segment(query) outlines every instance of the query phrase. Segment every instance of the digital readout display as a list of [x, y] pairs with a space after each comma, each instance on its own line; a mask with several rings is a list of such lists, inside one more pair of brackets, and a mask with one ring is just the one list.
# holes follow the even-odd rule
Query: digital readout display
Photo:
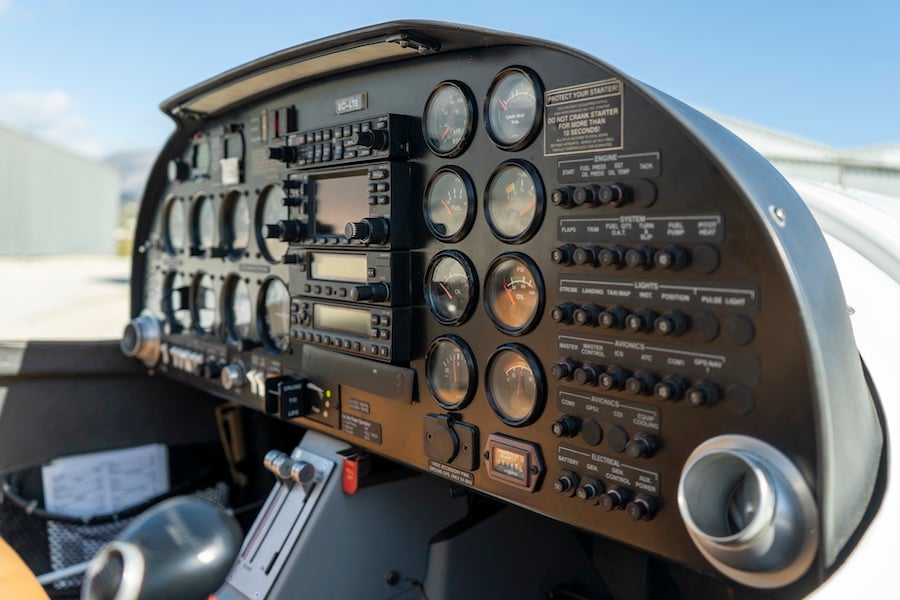
[[360, 283], [367, 283], [367, 258], [365, 254], [310, 252], [311, 275], [312, 279]]
[[345, 173], [329, 177], [316, 177], [311, 179], [315, 213], [316, 233], [324, 235], [338, 235], [343, 236], [346, 224], [369, 216], [368, 193], [368, 174], [366, 170], [361, 172]]
[[520, 452], [510, 450], [497, 446], [492, 449], [492, 454], [491, 469], [495, 472], [525, 483], [527, 476], [527, 456]]
[[315, 304], [313, 313], [315, 329], [330, 330], [368, 338], [370, 325], [370, 311], [363, 309], [347, 308], [323, 304]]

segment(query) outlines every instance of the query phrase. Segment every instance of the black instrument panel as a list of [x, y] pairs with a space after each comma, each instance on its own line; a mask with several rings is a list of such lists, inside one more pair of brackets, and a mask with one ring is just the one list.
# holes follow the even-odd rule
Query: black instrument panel
[[[323, 431], [418, 469], [701, 570], [711, 568], [688, 534], [677, 505], [681, 473], [695, 448], [722, 433], [759, 438], [791, 459], [815, 494], [823, 494], [817, 375], [809, 357], [809, 330], [794, 285], [765, 217], [715, 156], [640, 87], [623, 75], [568, 49], [517, 41], [429, 52], [367, 68], [329, 72], [210, 111], [175, 113], [181, 128], [166, 147], [144, 199], [142, 254], [135, 261], [135, 313], [146, 311], [162, 323], [157, 371], [276, 416]], [[809, 590], [829, 562], [824, 552], [779, 584]]]

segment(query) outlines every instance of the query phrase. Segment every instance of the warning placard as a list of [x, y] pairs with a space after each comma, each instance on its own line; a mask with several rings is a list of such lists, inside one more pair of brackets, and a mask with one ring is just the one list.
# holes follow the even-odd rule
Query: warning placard
[[601, 81], [547, 91], [545, 97], [544, 155], [549, 156], [621, 149], [623, 145], [623, 84], [618, 78]]

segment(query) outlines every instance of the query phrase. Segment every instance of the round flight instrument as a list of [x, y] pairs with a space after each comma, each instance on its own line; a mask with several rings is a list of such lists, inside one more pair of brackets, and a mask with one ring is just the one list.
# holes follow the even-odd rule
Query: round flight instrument
[[455, 242], [461, 240], [471, 228], [475, 215], [475, 191], [471, 180], [464, 170], [449, 165], [441, 168], [434, 173], [427, 186], [424, 201], [424, 210], [426, 226], [435, 238], [445, 242]]
[[426, 354], [426, 382], [433, 397], [443, 407], [450, 410], [459, 410], [468, 404], [473, 398], [477, 383], [477, 377], [474, 357], [470, 348], [464, 341], [456, 336], [448, 335], [436, 338], [431, 344]]
[[189, 299], [190, 289], [185, 283], [184, 278], [180, 273], [173, 271], [165, 275], [163, 282], [161, 303], [163, 312], [165, 316], [168, 333], [178, 333], [184, 330], [189, 323], [190, 311]]
[[506, 344], [496, 349], [488, 360], [485, 379], [488, 400], [495, 413], [507, 424], [516, 427], [530, 424], [540, 416], [545, 402], [545, 388], [542, 369], [539, 362], [532, 352], [523, 346], [516, 344]]
[[290, 297], [287, 285], [280, 279], [276, 277], [271, 277], [264, 283], [260, 292], [260, 299], [257, 310], [257, 326], [264, 345], [269, 352], [279, 354], [287, 351], [290, 341]]
[[217, 308], [216, 292], [213, 286], [214, 280], [213, 276], [201, 272], [195, 275], [191, 286], [191, 307], [192, 323], [195, 330], [200, 333], [205, 334], [213, 333], [216, 320]]
[[288, 249], [289, 244], [276, 238], [266, 238], [266, 225], [274, 225], [288, 218], [288, 209], [284, 204], [285, 194], [282, 188], [278, 186], [269, 186], [263, 192], [259, 199], [256, 214], [256, 232], [258, 244], [265, 258], [272, 263], [278, 262]]
[[464, 84], [452, 81], [445, 81], [437, 86], [431, 93], [426, 103], [422, 124], [426, 144], [433, 153], [441, 157], [455, 157], [462, 153], [470, 142], [474, 129], [474, 119], [475, 105], [470, 91]]
[[499, 256], [490, 265], [485, 282], [484, 301], [485, 307], [493, 323], [502, 331], [511, 335], [521, 335], [533, 328], [542, 310], [543, 302], [543, 283], [536, 265], [525, 255], [509, 253]]
[[225, 332], [229, 342], [237, 343], [249, 338], [253, 317], [252, 300], [249, 288], [245, 280], [238, 275], [230, 275], [225, 283], [223, 304], [224, 311]]
[[164, 246], [167, 253], [174, 255], [181, 253], [184, 247], [185, 229], [185, 221], [184, 206], [181, 199], [172, 197], [168, 200], [164, 206], [163, 235]]
[[212, 248], [215, 243], [217, 216], [214, 199], [201, 192], [197, 194], [193, 202], [192, 209], [191, 229], [192, 249], [199, 252], [205, 251]]
[[485, 109], [485, 119], [488, 134], [500, 149], [512, 151], [522, 149], [530, 143], [541, 127], [543, 96], [543, 87], [537, 75], [532, 71], [523, 67], [508, 67], [495, 76], [488, 93]]
[[534, 167], [525, 161], [512, 160], [503, 163], [495, 170], [489, 181], [484, 199], [486, 216], [492, 232], [500, 240], [511, 243], [520, 243], [530, 239], [539, 228], [543, 218], [545, 205], [543, 184], [538, 173]]
[[230, 257], [234, 259], [242, 257], [249, 243], [251, 225], [250, 210], [246, 199], [239, 191], [234, 191], [226, 195], [223, 214], [223, 227], [225, 246]]
[[427, 269], [425, 278], [426, 302], [433, 317], [444, 325], [455, 325], [467, 320], [475, 306], [478, 286], [476, 273], [470, 262], [462, 253], [455, 251], [442, 251], [433, 258]]

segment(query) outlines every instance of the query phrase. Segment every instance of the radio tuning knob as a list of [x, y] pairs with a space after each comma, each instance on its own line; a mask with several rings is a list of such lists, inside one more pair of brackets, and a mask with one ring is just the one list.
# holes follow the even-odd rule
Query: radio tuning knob
[[362, 146], [374, 150], [382, 150], [388, 147], [388, 136], [386, 132], [381, 130], [371, 130], [354, 133], [349, 140], [349, 145], [354, 146]]
[[277, 146], [277, 147], [268, 147], [268, 157], [273, 160], [277, 160], [286, 163], [296, 162], [298, 155], [298, 149], [294, 146]]
[[387, 241], [389, 232], [389, 228], [387, 219], [380, 217], [365, 217], [361, 221], [348, 223], [345, 227], [345, 236], [351, 240], [360, 240], [367, 244], [372, 243], [381, 244]]
[[385, 300], [389, 297], [389, 287], [384, 283], [373, 283], [375, 284], [359, 285], [350, 289], [350, 298], [355, 301], [360, 301], [381, 302]]
[[265, 238], [276, 238], [284, 242], [297, 242], [306, 238], [306, 227], [303, 222], [296, 220], [280, 220], [276, 225], [265, 224]]

